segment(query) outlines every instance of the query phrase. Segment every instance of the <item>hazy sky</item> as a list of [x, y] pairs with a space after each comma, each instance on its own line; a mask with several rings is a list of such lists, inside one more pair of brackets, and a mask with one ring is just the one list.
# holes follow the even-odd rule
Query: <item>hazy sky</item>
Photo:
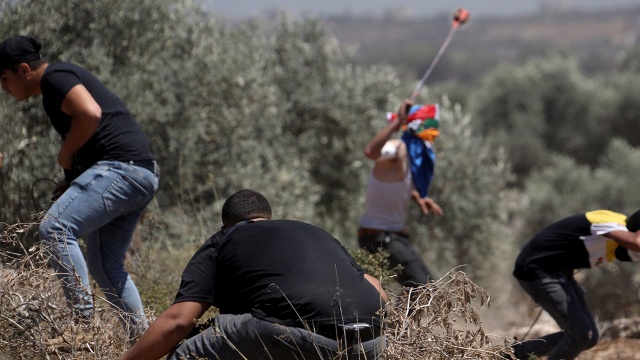
[[[339, 14], [347, 12], [354, 14], [380, 14], [386, 10], [396, 7], [411, 9], [418, 16], [428, 16], [435, 13], [451, 12], [460, 7], [465, 7], [472, 15], [507, 15], [537, 11], [542, 0], [460, 0], [456, 1], [444, 0], [200, 0], [216, 13], [220, 15], [235, 18], [242, 18], [257, 15], [266, 10], [275, 9], [281, 9], [288, 10], [297, 15], [320, 15]], [[546, 0], [553, 3], [570, 2], [579, 7], [597, 7], [601, 8], [623, 6], [638, 4], [638, 0]]]

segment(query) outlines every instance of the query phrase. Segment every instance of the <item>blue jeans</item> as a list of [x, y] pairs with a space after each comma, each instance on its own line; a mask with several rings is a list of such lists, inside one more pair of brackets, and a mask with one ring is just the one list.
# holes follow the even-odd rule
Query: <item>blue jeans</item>
[[576, 282], [571, 273], [561, 272], [551, 272], [535, 280], [529, 281], [518, 280], [522, 287], [533, 299], [537, 303], [552, 316], [563, 331], [547, 335], [539, 339], [529, 340], [514, 346], [516, 356], [520, 359], [529, 359], [528, 354], [534, 354], [539, 357], [548, 354], [548, 360], [564, 359], [568, 360], [576, 358], [581, 352], [596, 345], [599, 338], [598, 330], [592, 315], [584, 299], [584, 291]]
[[[138, 220], [142, 212], [153, 197], [158, 187], [158, 174], [144, 168], [117, 161], [100, 161], [72, 181], [69, 187], [49, 209], [39, 227], [40, 237], [50, 256], [50, 263], [61, 281], [65, 296], [73, 308], [75, 315], [86, 318], [90, 317], [94, 306], [90, 286], [89, 277], [90, 273], [109, 302], [124, 312], [124, 321], [130, 336], [136, 336], [144, 331], [148, 325], [137, 288], [124, 267], [124, 259]], [[87, 259], [85, 260], [77, 240], [80, 236], [85, 238]]]
[[303, 359], [307, 360], [338, 359], [364, 359], [372, 360], [381, 358], [386, 343], [384, 335], [372, 339], [364, 342], [350, 344], [346, 351], [340, 352], [345, 348], [340, 346], [337, 340], [321, 336], [301, 328], [291, 327], [276, 324], [256, 318], [249, 314], [234, 315], [228, 314], [222, 314], [214, 317], [214, 324], [206, 330], [182, 343], [167, 356], [167, 360], [190, 359], [262, 360], [273, 359]]

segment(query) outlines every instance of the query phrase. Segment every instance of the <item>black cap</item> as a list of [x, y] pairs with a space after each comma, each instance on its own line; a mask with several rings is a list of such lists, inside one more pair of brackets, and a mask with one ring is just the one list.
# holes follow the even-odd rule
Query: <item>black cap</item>
[[628, 217], [627, 216], [626, 222], [626, 226], [629, 231], [633, 232], [637, 232], [640, 228], [640, 210], [639, 210]]
[[14, 36], [3, 41], [0, 45], [0, 72], [20, 63], [28, 63], [42, 58], [40, 53], [41, 43], [35, 39], [27, 36]]

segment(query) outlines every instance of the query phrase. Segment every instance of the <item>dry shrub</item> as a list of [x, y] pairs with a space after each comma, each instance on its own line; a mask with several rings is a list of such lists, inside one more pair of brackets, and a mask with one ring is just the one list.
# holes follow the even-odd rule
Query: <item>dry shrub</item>
[[47, 265], [47, 259], [40, 246], [35, 245], [28, 249], [21, 246], [21, 238], [38, 226], [35, 223], [7, 226], [0, 235], [0, 351], [6, 359], [111, 359], [119, 357], [128, 346], [119, 311], [112, 307], [94, 291], [95, 316], [89, 323], [76, 320], [64, 297], [60, 283]]
[[[80, 323], [76, 321], [62, 294], [61, 285], [47, 264], [47, 259], [40, 246], [35, 245], [28, 249], [21, 246], [21, 238], [35, 229], [38, 223], [10, 225], [1, 232], [0, 263], [0, 346], [1, 359], [111, 359], [119, 357], [129, 346], [120, 318], [121, 314], [94, 290], [95, 318], [89, 323]], [[484, 332], [474, 303], [478, 303], [480, 307], [489, 304], [490, 297], [488, 293], [468, 279], [464, 273], [454, 269], [437, 281], [396, 294], [389, 290], [386, 323], [387, 349], [382, 357], [386, 360], [430, 359], [497, 359], [505, 347], [506, 340], [502, 339], [500, 344], [492, 343]]]
[[415, 288], [405, 288], [401, 295], [390, 293], [386, 320], [387, 348], [384, 355], [385, 360], [432, 359], [500, 359], [504, 354], [508, 339], [497, 339], [495, 344], [483, 330], [479, 315], [473, 303], [489, 306], [490, 296], [486, 291], [475, 284], [462, 272], [454, 269], [438, 280]]

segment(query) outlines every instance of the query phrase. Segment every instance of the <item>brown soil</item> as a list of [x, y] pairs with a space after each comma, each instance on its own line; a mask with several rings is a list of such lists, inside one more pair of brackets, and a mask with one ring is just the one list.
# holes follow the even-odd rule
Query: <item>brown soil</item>
[[580, 360], [631, 360], [640, 359], [640, 339], [621, 338], [617, 339], [605, 339], [600, 341], [597, 346], [581, 354], [577, 359]]
[[[640, 360], [640, 318], [626, 318], [598, 324], [600, 332], [600, 339], [598, 343], [595, 347], [584, 352], [577, 357], [577, 360]], [[521, 339], [525, 337], [528, 339], [541, 337], [541, 336], [558, 331], [559, 329], [555, 323], [547, 313], [543, 312], [533, 327], [526, 326], [522, 327], [513, 327], [501, 334], [499, 330], [491, 333], [510, 338], [511, 336]]]

